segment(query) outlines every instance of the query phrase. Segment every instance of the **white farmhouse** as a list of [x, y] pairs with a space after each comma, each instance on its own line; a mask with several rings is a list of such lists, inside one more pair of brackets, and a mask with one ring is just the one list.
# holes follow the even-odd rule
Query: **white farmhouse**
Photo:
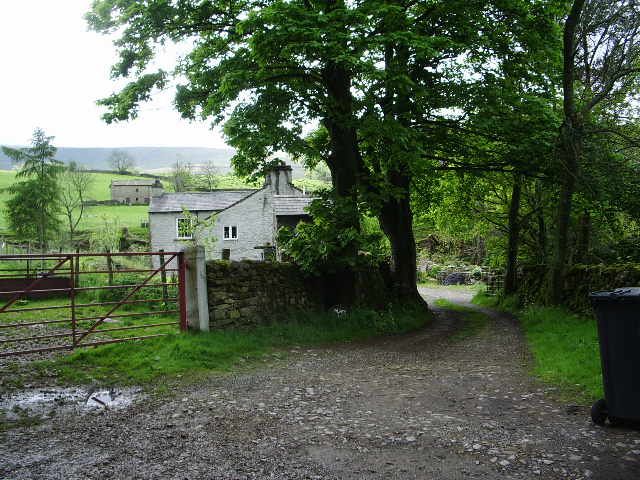
[[275, 247], [277, 231], [282, 226], [295, 226], [300, 221], [309, 217], [306, 208], [313, 199], [291, 184], [291, 166], [278, 166], [267, 174], [262, 189], [224, 189], [208, 192], [164, 193], [151, 199], [149, 210], [149, 223], [152, 251], [178, 251], [189, 241], [193, 239], [194, 232], [189, 215], [205, 220], [215, 214], [212, 224], [197, 232], [198, 240], [211, 239], [211, 243], [204, 241], [207, 259], [254, 260], [263, 260], [266, 252]]

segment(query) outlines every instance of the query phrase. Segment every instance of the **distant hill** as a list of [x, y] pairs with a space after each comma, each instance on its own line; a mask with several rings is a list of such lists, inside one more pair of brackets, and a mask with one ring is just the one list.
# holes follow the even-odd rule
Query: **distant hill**
[[[92, 170], [112, 170], [108, 159], [115, 150], [124, 151], [135, 160], [136, 170], [143, 172], [156, 173], [161, 173], [169, 171], [174, 163], [178, 160], [196, 165], [212, 161], [216, 166], [220, 174], [226, 174], [232, 171], [230, 160], [234, 153], [233, 149], [223, 148], [177, 147], [133, 147], [111, 148], [90, 148], [58, 147], [56, 158], [67, 163], [74, 161]], [[0, 149], [0, 170], [7, 170], [13, 168], [11, 160]], [[304, 168], [293, 163], [294, 178], [300, 178], [304, 176]]]
[[[168, 169], [178, 160], [195, 164], [205, 163], [210, 160], [220, 169], [221, 173], [227, 173], [230, 169], [230, 160], [234, 153], [232, 149], [214, 148], [184, 147], [134, 147], [112, 148], [89, 148], [59, 147], [56, 158], [67, 163], [74, 161], [90, 169], [101, 170], [110, 170], [109, 159], [114, 150], [124, 151], [136, 161], [136, 169], [143, 171], [152, 171], [162, 169]], [[0, 151], [0, 169], [9, 169], [13, 166], [10, 159]]]

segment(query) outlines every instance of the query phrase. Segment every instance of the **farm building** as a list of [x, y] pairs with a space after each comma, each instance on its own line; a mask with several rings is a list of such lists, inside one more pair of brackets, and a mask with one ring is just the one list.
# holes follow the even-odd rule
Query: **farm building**
[[[291, 166], [277, 166], [266, 175], [263, 187], [258, 189], [223, 189], [209, 192], [165, 193], [152, 198], [149, 209], [149, 222], [152, 250], [178, 251], [195, 237], [205, 247], [207, 259], [262, 260], [275, 252], [277, 230], [282, 226], [294, 226], [300, 221], [308, 218], [307, 207], [313, 199], [291, 184]], [[194, 219], [203, 220], [212, 219], [194, 231]]]
[[110, 185], [111, 195], [111, 200], [124, 204], [137, 205], [145, 205], [149, 204], [152, 197], [163, 193], [163, 184], [157, 179], [135, 179], [133, 180], [112, 180]]

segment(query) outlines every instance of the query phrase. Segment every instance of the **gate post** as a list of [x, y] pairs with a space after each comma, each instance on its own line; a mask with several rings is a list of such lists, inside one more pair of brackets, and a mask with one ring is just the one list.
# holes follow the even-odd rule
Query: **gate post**
[[183, 251], [186, 268], [185, 283], [184, 287], [187, 306], [187, 324], [189, 329], [200, 331], [209, 331], [209, 312], [207, 286], [205, 255], [204, 247], [196, 246], [194, 247], [186, 247]]

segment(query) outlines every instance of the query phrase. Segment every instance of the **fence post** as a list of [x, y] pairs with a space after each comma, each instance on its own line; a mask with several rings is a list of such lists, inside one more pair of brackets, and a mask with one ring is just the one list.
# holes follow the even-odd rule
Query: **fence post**
[[78, 246], [77, 245], [76, 250], [75, 266], [73, 270], [73, 274], [75, 277], [75, 285], [77, 289], [80, 285], [79, 281], [80, 261], [79, 252], [80, 254], [80, 247]]
[[77, 279], [76, 270], [76, 262], [77, 258], [71, 255], [67, 258], [70, 262], [71, 275], [70, 278], [71, 282], [70, 297], [71, 321], [72, 325], [72, 348], [75, 348], [76, 344], [77, 330], [76, 302], [76, 290], [77, 286], [76, 283]]
[[106, 249], [107, 256], [106, 256], [108, 275], [108, 282], [109, 286], [113, 286], [113, 270], [112, 259], [110, 253], [110, 249]]
[[184, 284], [186, 303], [186, 315], [188, 328], [200, 331], [209, 331], [209, 313], [206, 272], [205, 251], [201, 245], [194, 247], [188, 247], [183, 250], [183, 255], [185, 263], [185, 280]]
[[165, 311], [168, 307], [167, 301], [168, 295], [168, 288], [166, 284], [167, 283], [166, 268], [164, 264], [165, 263], [164, 250], [160, 248], [159, 253], [159, 258], [161, 269], [160, 274], [161, 272], [162, 293], [162, 298], [163, 304]]
[[[30, 276], [30, 261], [29, 257], [27, 257], [26, 264], [26, 277], [29, 278]], [[31, 254], [31, 242], [29, 241], [28, 243], [27, 254]]]

